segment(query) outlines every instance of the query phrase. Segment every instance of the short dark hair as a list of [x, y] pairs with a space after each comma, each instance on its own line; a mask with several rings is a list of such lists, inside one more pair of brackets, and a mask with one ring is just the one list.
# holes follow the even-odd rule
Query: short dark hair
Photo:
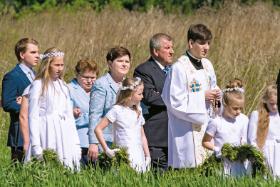
[[99, 71], [98, 67], [95, 61], [88, 58], [84, 58], [84, 59], [79, 60], [76, 65], [75, 67], [75, 71], [76, 75], [82, 74], [87, 71], [91, 71], [95, 73], [96, 73], [97, 77], [99, 73]]
[[212, 34], [210, 30], [211, 29], [209, 29], [203, 24], [195, 24], [190, 26], [188, 31], [187, 33], [187, 37], [188, 41], [191, 40], [195, 41], [199, 40], [204, 41], [210, 41], [212, 38]]
[[119, 46], [117, 47], [111, 48], [108, 52], [106, 56], [106, 60], [109, 61], [113, 61], [118, 58], [123, 56], [128, 55], [129, 57], [129, 59], [131, 59], [131, 55], [128, 49], [127, 49], [123, 47]]
[[149, 44], [151, 54], [154, 48], [155, 49], [159, 49], [161, 47], [160, 44], [161, 39], [165, 39], [169, 41], [173, 41], [172, 37], [164, 33], [158, 33], [154, 35], [153, 34], [152, 39], [151, 37]]
[[28, 43], [33, 44], [37, 46], [40, 44], [34, 39], [32, 38], [23, 38], [21, 39], [16, 43], [15, 48], [15, 54], [19, 62], [21, 60], [20, 53], [23, 52], [23, 53], [26, 52], [27, 46]]

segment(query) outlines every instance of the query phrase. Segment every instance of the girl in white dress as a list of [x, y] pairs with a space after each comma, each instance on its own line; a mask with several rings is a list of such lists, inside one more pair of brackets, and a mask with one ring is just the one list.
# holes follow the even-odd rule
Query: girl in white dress
[[[247, 116], [242, 113], [241, 112], [244, 106], [244, 102], [245, 100], [244, 95], [244, 91], [242, 81], [238, 79], [235, 79], [229, 83], [223, 91], [223, 100], [222, 102], [223, 106], [223, 110], [222, 115], [210, 120], [207, 127], [202, 143], [203, 146], [208, 149], [214, 151], [216, 157], [221, 157], [221, 150], [224, 144], [227, 143], [238, 146], [239, 145], [247, 142], [247, 130], [248, 120]], [[231, 162], [224, 158], [224, 174], [229, 175], [237, 176], [242, 175], [247, 171], [243, 163], [237, 161], [235, 162]], [[214, 141], [211, 140], [214, 139]]]
[[67, 167], [74, 169], [79, 169], [79, 162], [81, 155], [80, 143], [75, 124], [69, 91], [65, 82], [61, 79], [63, 74], [64, 67], [64, 63], [63, 59], [64, 53], [56, 48], [49, 48], [42, 56], [42, 61], [40, 65], [39, 71], [35, 80], [30, 87], [29, 96], [29, 100], [28, 117], [30, 129], [30, 144], [28, 153], [26, 156], [26, 161], [30, 160], [31, 156], [42, 160], [43, 150], [52, 150], [56, 152], [60, 161]]
[[140, 78], [137, 77], [132, 79], [130, 78], [125, 79], [121, 88], [118, 94], [116, 104], [112, 108], [100, 122], [95, 129], [96, 136], [107, 156], [111, 158], [115, 156], [115, 152], [119, 149], [110, 149], [107, 145], [103, 136], [102, 130], [112, 123], [113, 127], [113, 134], [114, 142], [118, 147], [122, 147], [127, 148], [128, 153], [130, 162], [130, 166], [139, 172], [145, 172], [149, 167], [151, 160], [146, 137], [144, 131], [143, 126], [145, 122], [141, 112], [140, 102], [143, 97], [143, 91], [144, 87], [143, 83]]
[[248, 142], [252, 145], [257, 147], [264, 153], [266, 160], [268, 166], [275, 177], [280, 177], [280, 119], [277, 107], [277, 89], [276, 85], [269, 85], [265, 90], [263, 95], [260, 101], [259, 106], [257, 111], [253, 111], [250, 117], [248, 133]]

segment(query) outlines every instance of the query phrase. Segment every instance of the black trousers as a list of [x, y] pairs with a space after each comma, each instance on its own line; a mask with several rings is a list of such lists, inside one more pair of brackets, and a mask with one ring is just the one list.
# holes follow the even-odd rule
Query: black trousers
[[18, 161], [19, 162], [23, 162], [24, 158], [24, 154], [23, 147], [11, 147], [11, 159], [14, 163]]
[[167, 170], [168, 166], [168, 148], [166, 147], [156, 147], [150, 146], [149, 149], [151, 157], [151, 163], [152, 167], [156, 170], [163, 170], [163, 171]]
[[96, 161], [91, 161], [90, 158], [89, 160], [87, 155], [88, 151], [88, 148], [81, 148], [82, 150], [81, 158], [80, 162], [82, 167], [90, 167], [95, 168], [96, 166]]

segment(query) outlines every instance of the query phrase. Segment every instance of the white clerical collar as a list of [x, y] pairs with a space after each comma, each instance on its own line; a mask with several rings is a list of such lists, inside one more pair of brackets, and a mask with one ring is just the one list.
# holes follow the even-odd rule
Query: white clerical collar
[[194, 59], [198, 61], [201, 61], [201, 59], [195, 57], [188, 51], [187, 50], [188, 55], [192, 57]]
[[162, 71], [165, 67], [160, 63], [160, 62], [153, 58], [156, 63], [158, 64]]

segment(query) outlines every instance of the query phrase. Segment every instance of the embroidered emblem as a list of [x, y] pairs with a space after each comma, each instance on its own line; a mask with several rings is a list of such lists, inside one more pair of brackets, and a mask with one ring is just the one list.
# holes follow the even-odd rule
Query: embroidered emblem
[[191, 85], [190, 86], [191, 92], [199, 92], [201, 89], [201, 84], [196, 80], [194, 78], [192, 82], [191, 80]]

